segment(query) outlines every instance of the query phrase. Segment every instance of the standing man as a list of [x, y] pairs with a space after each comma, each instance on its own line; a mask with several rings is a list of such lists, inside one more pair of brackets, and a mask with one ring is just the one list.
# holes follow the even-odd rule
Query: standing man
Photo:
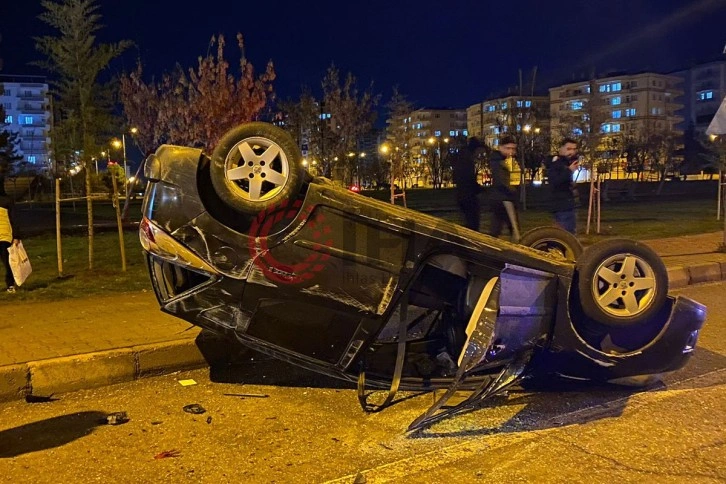
[[483, 188], [478, 184], [476, 170], [475, 159], [478, 150], [483, 147], [483, 143], [476, 137], [472, 137], [468, 139], [467, 146], [460, 150], [455, 156], [452, 164], [453, 172], [453, 180], [456, 186], [456, 195], [457, 203], [464, 216], [466, 227], [479, 232], [480, 224], [480, 205], [479, 194]]
[[515, 157], [516, 149], [516, 142], [514, 138], [507, 135], [499, 140], [498, 150], [493, 153], [490, 159], [490, 166], [492, 177], [492, 185], [490, 195], [491, 225], [489, 234], [494, 237], [499, 237], [502, 232], [503, 225], [507, 225], [510, 234], [515, 243], [519, 241], [519, 234], [518, 219], [516, 211], [516, 192], [511, 186], [510, 172], [506, 163], [507, 158]]
[[579, 166], [577, 155], [578, 144], [574, 139], [566, 138], [560, 144], [558, 155], [553, 157], [546, 167], [550, 200], [550, 210], [553, 214], [556, 224], [563, 229], [573, 234], [576, 234], [576, 221], [574, 187], [572, 179], [573, 173]]
[[8, 248], [13, 244], [18, 244], [19, 240], [14, 238], [13, 229], [13, 202], [11, 198], [5, 194], [4, 187], [0, 184], [0, 259], [5, 269], [5, 281], [8, 293], [15, 293], [16, 291], [14, 279], [10, 265]]

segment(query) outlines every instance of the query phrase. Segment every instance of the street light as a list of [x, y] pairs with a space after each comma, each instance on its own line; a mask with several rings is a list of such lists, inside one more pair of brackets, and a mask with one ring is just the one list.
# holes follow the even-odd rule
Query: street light
[[[125, 181], [129, 177], [129, 173], [127, 167], [126, 147], [125, 140], [125, 133], [122, 133], [122, 140], [114, 139], [111, 143], [113, 147], [117, 149], [122, 148], [123, 150], [124, 179]], [[132, 135], [136, 135], [139, 131], [137, 127], [133, 127], [129, 130]]]
[[122, 148], [123, 152], [124, 179], [125, 181], [128, 177], [127, 164], [126, 154], [125, 139], [125, 135], [126, 134], [122, 133], [122, 140], [114, 139], [112, 142], [113, 147], [117, 149]]

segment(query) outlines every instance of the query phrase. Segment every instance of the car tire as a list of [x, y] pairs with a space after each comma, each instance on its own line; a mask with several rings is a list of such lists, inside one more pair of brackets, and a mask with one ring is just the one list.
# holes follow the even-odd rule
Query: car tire
[[285, 200], [298, 195], [303, 181], [302, 156], [293, 138], [285, 131], [271, 124], [259, 122], [254, 122], [241, 125], [229, 131], [222, 137], [211, 156], [210, 177], [216, 194], [225, 204], [242, 213], [255, 214], [275, 207]]
[[606, 326], [621, 327], [630, 326], [648, 320], [660, 310], [666, 301], [668, 290], [668, 278], [666, 268], [659, 256], [647, 246], [635, 241], [624, 239], [613, 239], [599, 242], [585, 249], [577, 262], [579, 299], [584, 313], [592, 319]]
[[583, 251], [583, 246], [574, 235], [564, 230], [557, 227], [537, 227], [523, 234], [519, 243], [522, 245], [546, 252], [573, 262], [579, 258]]

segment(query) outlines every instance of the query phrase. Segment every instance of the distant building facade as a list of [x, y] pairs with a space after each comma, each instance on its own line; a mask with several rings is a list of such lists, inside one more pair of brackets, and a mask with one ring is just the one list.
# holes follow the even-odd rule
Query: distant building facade
[[461, 137], [466, 138], [469, 134], [467, 129], [466, 114], [466, 109], [438, 108], [422, 108], [413, 111], [402, 117], [387, 119], [389, 141], [391, 141], [391, 132], [404, 133], [404, 149], [408, 150], [411, 155], [413, 164], [411, 178], [414, 185], [425, 186], [430, 183], [430, 175], [425, 168], [425, 157], [429, 155], [429, 150], [443, 150], [445, 145], [455, 138]]
[[587, 113], [588, 103], [595, 101], [598, 107], [598, 116], [590, 121], [600, 126], [590, 126], [590, 129], [599, 129], [601, 133], [614, 136], [623, 136], [636, 135], [646, 129], [656, 132], [669, 132], [680, 136], [684, 132], [679, 128], [683, 118], [677, 113], [682, 109], [681, 99], [683, 92], [680, 86], [682, 79], [677, 76], [653, 73], [640, 74], [616, 76], [562, 85], [550, 89], [550, 101], [551, 131], [561, 136], [577, 136], [583, 134], [576, 128], [572, 129], [568, 123], [578, 112]]
[[469, 106], [466, 111], [467, 115], [467, 124], [469, 135], [478, 137], [485, 140], [488, 145], [494, 147], [498, 146], [499, 138], [504, 133], [516, 136], [518, 132], [534, 130], [546, 137], [550, 125], [549, 96], [509, 96], [488, 100]]
[[422, 108], [411, 112], [408, 117], [402, 121], [406, 127], [407, 132], [410, 133], [409, 142], [412, 146], [419, 146], [425, 148], [428, 139], [433, 137], [441, 139], [461, 136], [468, 137], [466, 118], [466, 111], [462, 109], [438, 108]]
[[0, 75], [0, 103], [3, 107], [5, 115], [4, 123], [7, 130], [18, 133], [19, 138], [18, 153], [23, 156], [23, 160], [28, 168], [38, 171], [51, 169], [50, 130], [52, 118], [48, 85], [42, 76], [24, 76]]
[[683, 131], [692, 128], [697, 136], [704, 136], [708, 126], [726, 95], [726, 60], [720, 60], [697, 65], [689, 69], [674, 72], [673, 75], [680, 77], [683, 82], [683, 108], [681, 112], [683, 121], [679, 128]]

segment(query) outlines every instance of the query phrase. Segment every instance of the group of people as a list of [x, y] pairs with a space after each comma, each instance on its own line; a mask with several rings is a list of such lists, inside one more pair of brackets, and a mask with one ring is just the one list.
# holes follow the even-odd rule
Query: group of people
[[[489, 161], [492, 181], [489, 196], [490, 221], [489, 236], [498, 237], [502, 234], [504, 227], [508, 228], [513, 241], [519, 242], [519, 225], [517, 213], [517, 194], [511, 183], [510, 171], [505, 160], [515, 157], [517, 147], [516, 140], [510, 136], [503, 136], [499, 141], [498, 148], [490, 157]], [[575, 193], [572, 178], [579, 165], [577, 153], [578, 144], [574, 139], [566, 138], [561, 143], [557, 154], [548, 158], [543, 165], [548, 179], [549, 208], [557, 225], [572, 234], [576, 234]], [[477, 181], [476, 158], [478, 153], [484, 146], [484, 141], [472, 136], [465, 148], [460, 151], [453, 164], [453, 180], [456, 186], [457, 202], [464, 216], [466, 227], [479, 232], [481, 208], [479, 195], [483, 188]]]

